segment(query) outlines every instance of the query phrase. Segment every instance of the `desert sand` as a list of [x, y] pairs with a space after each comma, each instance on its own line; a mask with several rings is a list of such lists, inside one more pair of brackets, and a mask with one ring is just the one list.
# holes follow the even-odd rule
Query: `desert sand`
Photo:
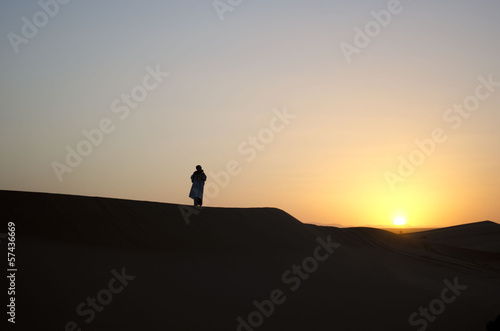
[[[224, 208], [206, 207], [198, 209], [174, 204], [28, 192], [0, 191], [3, 219], [16, 223], [16, 268], [16, 328], [20, 330], [347, 330], [485, 330], [486, 323], [500, 314], [500, 224], [487, 221], [422, 232], [400, 235], [373, 228], [341, 228], [317, 226], [303, 223], [281, 210], [274, 208]], [[187, 219], [183, 215], [186, 211], [194, 213]], [[0, 231], [6, 232], [6, 224]]]

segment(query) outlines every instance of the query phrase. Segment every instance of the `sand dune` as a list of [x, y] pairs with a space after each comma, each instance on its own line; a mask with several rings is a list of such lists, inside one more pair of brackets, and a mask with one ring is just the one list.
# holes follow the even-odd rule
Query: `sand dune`
[[[23, 235], [53, 241], [123, 248], [168, 250], [169, 251], [192, 251], [220, 249], [237, 249], [253, 251], [257, 250], [301, 248], [306, 243], [314, 242], [316, 235], [310, 231], [304, 230], [303, 224], [285, 212], [272, 208], [254, 208], [248, 209], [226, 208], [212, 208], [196, 209], [190, 206], [183, 206], [182, 212], [178, 205], [172, 204], [104, 198], [21, 192], [2, 192], [2, 199], [9, 206], [11, 218], [23, 219], [18, 229]], [[199, 213], [190, 216], [187, 223], [181, 212]]]
[[18, 267], [17, 320], [19, 329], [75, 330], [269, 330], [485, 330], [486, 323], [500, 313], [499, 224], [483, 222], [413, 234], [399, 235], [372, 228], [335, 228], [304, 224], [283, 211], [273, 208], [202, 208], [186, 222], [179, 205], [104, 198], [22, 192], [0, 191], [0, 200], [7, 219], [16, 223]]
[[418, 233], [413, 233], [405, 235], [409, 238], [420, 240], [424, 240], [428, 242], [470, 249], [500, 253], [500, 225], [490, 221], [484, 221], [475, 223], [456, 226], [440, 229], [431, 230]]

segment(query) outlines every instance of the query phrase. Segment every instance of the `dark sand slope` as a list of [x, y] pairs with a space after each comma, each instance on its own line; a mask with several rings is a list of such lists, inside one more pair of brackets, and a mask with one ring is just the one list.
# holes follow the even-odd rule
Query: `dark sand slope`
[[445, 245], [449, 246], [474, 250], [495, 252], [500, 253], [500, 240], [498, 240], [500, 233], [500, 228], [499, 224], [489, 221], [475, 223], [450, 227], [442, 229], [437, 229], [416, 233], [405, 234], [408, 238], [412, 238], [420, 241], [424, 241], [430, 244]]
[[[403, 236], [371, 228], [331, 228], [304, 224], [279, 209], [204, 208], [186, 224], [178, 205], [113, 199], [22, 192], [0, 191], [0, 199], [6, 220], [16, 222], [17, 233], [18, 293], [17, 325], [19, 330], [77, 330], [76, 324], [82, 330], [238, 330], [238, 316], [256, 326], [240, 326], [240, 330], [422, 330], [426, 317], [419, 315], [418, 309], [431, 307], [426, 330], [485, 330], [485, 323], [500, 314], [500, 254], [498, 249], [500, 224], [484, 222]], [[258, 310], [255, 304], [263, 306], [265, 313], [251, 313]], [[415, 311], [414, 325], [409, 325], [409, 318]]]

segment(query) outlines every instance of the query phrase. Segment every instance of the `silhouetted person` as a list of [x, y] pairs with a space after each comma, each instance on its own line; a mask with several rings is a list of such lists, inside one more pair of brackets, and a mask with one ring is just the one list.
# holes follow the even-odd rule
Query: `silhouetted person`
[[205, 174], [200, 165], [196, 165], [196, 171], [193, 173], [191, 177], [192, 185], [189, 195], [189, 197], [193, 199], [194, 201], [194, 206], [201, 206], [202, 204], [204, 184], [207, 178]]

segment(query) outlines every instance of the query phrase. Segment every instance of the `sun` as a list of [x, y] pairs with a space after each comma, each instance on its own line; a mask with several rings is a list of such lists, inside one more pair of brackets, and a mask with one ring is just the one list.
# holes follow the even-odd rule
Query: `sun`
[[394, 222], [394, 224], [399, 226], [407, 224], [406, 223], [406, 222], [405, 218], [404, 218], [400, 216], [399, 216], [395, 218], [393, 222]]

